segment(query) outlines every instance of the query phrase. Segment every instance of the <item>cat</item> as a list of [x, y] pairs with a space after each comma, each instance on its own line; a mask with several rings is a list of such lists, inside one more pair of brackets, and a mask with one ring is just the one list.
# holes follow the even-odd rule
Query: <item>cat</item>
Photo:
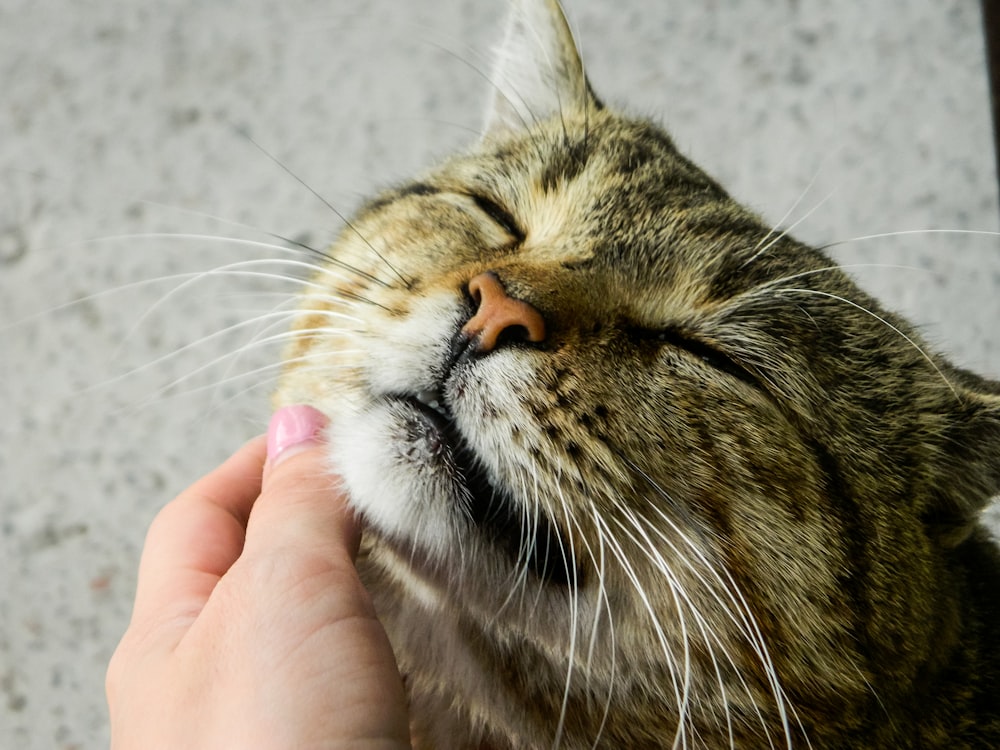
[[495, 87], [481, 142], [413, 181], [385, 191], [363, 206], [322, 260], [305, 290], [274, 402], [312, 404], [330, 416], [330, 466], [367, 526], [359, 567], [393, 643], [409, 696], [414, 746], [426, 748], [1000, 748], [1000, 554], [977, 519], [1000, 486], [1000, 385], [959, 369], [928, 349], [913, 328], [860, 290], [828, 257], [761, 221], [682, 155], [658, 126], [610, 111], [593, 92], [558, 0], [515, 0], [491, 80]]

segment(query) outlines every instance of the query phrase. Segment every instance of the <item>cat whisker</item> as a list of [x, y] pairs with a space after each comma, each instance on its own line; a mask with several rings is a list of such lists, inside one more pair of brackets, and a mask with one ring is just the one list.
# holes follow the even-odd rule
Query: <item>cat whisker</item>
[[[561, 550], [567, 574], [570, 582], [568, 594], [571, 600], [569, 626], [569, 637], [567, 665], [560, 713], [557, 722], [552, 748], [558, 750], [561, 743], [568, 709], [576, 656], [578, 641], [579, 607], [579, 582], [577, 578], [577, 565], [573, 535], [569, 533], [567, 540], [569, 547], [569, 560], [566, 559], [566, 551], [563, 547], [562, 535], [558, 536]], [[571, 513], [564, 496], [559, 492], [559, 499], [564, 518], [569, 519]]]
[[[639, 549], [668, 582], [677, 615], [677, 620], [681, 634], [683, 665], [683, 688], [682, 699], [679, 705], [679, 726], [681, 732], [693, 718], [690, 713], [692, 674], [689, 631], [685, 614], [685, 604], [704, 635], [704, 624], [693, 602], [670, 564], [657, 549], [649, 535], [648, 529], [651, 525], [637, 514], [635, 510], [616, 502], [618, 514], [613, 518], [635, 547]], [[628, 527], [617, 517], [622, 515], [628, 522]], [[657, 627], [660, 627], [657, 616], [651, 612], [650, 616], [657, 619]], [[683, 739], [686, 746], [686, 734]]]
[[1000, 236], [1000, 232], [981, 230], [951, 229], [940, 229], [930, 228], [928, 229], [905, 230], [864, 235], [829, 243], [818, 247], [819, 250], [824, 251], [837, 246], [895, 237], [919, 235], [933, 235], [938, 234], [980, 236], [996, 238]]
[[[226, 384], [240, 381], [252, 376], [280, 371], [289, 365], [310, 362], [314, 359], [323, 359], [322, 355], [312, 354], [287, 358], [281, 361], [247, 371], [201, 386], [189, 388], [177, 394], [172, 394], [178, 396], [188, 396], [214, 389]], [[157, 389], [155, 393], [145, 400], [138, 402], [137, 406], [144, 407], [154, 403], [168, 392], [191, 378], [195, 373], [191, 372]], [[318, 372], [331, 373], [337, 370], [351, 367], [354, 365], [338, 365], [327, 363], [320, 367], [311, 368]], [[271, 381], [265, 381], [253, 387], [269, 386]], [[344, 351], [345, 354], [356, 354], [360, 351]], [[203, 367], [197, 371], [208, 369]]]
[[[268, 273], [243, 269], [275, 263], [271, 260], [264, 259], [237, 262], [190, 275], [160, 298], [140, 315], [123, 338], [114, 356], [117, 357], [121, 348], [151, 315], [177, 295], [189, 287], [214, 277], [256, 278], [277, 281], [288, 281], [296, 284], [321, 290], [326, 289], [325, 285], [310, 281], [303, 282], [296, 278], [280, 274]], [[283, 261], [297, 265], [307, 265], [289, 261]], [[327, 297], [331, 301], [337, 298]]]
[[[118, 375], [88, 388], [87, 390], [107, 387], [165, 362], [180, 355], [226, 335], [270, 319], [276, 319], [283, 322], [293, 319], [301, 313], [297, 310], [280, 310], [267, 313], [231, 325], [183, 345], [167, 353]], [[336, 329], [318, 328], [284, 331], [253, 342], [256, 347], [292, 339], [305, 333], [330, 333]], [[239, 354], [244, 351], [242, 347], [234, 351], [230, 351], [204, 364], [188, 375], [193, 375], [210, 368]], [[348, 315], [331, 311], [314, 311], [313, 314], [325, 317], [359, 323], [358, 319]]]
[[[751, 263], [764, 252], [771, 247], [774, 243], [765, 244], [795, 211], [812, 189], [827, 163], [834, 156], [839, 153], [841, 149], [833, 149], [820, 163], [806, 186], [783, 216], [771, 227], [767, 233], [757, 244], [754, 249], [754, 255], [739, 266], [742, 268]], [[801, 219], [781, 231], [777, 239], [779, 240], [800, 223]], [[802, 218], [806, 218], [822, 205], [833, 193], [832, 191]]]
[[[678, 683], [677, 661], [665, 632], [639, 576], [630, 559], [604, 518], [598, 517], [599, 523], [604, 529], [611, 544], [610, 547], [623, 573], [636, 592], [640, 605], [650, 618], [653, 634], [663, 654], [676, 704], [680, 711], [687, 698], [686, 693]], [[676, 580], [669, 571], [664, 571], [665, 579], [672, 594], [676, 594]], [[683, 722], [681, 722], [675, 735], [674, 748], [683, 737]], [[620, 527], [625, 530], [624, 524], [617, 522]]]
[[[337, 264], [337, 260], [320, 250], [302, 242], [248, 223], [177, 205], [140, 197], [135, 194], [118, 191], [119, 198], [122, 202], [148, 206], [209, 220], [216, 223], [251, 231], [281, 241], [284, 245], [267, 245], [273, 249], [282, 252], [294, 252], [296, 248], [307, 251], [325, 262]], [[131, 238], [140, 239], [154, 236], [163, 238], [172, 237], [184, 238], [184, 235], [165, 233], [152, 233], [148, 234], [122, 235], [100, 237], [82, 241], [86, 243], [111, 239]], [[37, 178], [52, 180], [58, 178], [37, 171], [14, 168], [5, 168], [12, 171], [23, 172]], [[226, 241], [240, 241], [237, 238], [209, 235], [202, 238]], [[360, 273], [358, 269], [348, 269]]]
[[781, 294], [793, 294], [797, 293], [820, 296], [842, 302], [872, 317], [884, 325], [902, 338], [918, 352], [931, 366], [940, 378], [951, 391], [956, 399], [960, 399], [958, 391], [931, 356], [916, 342], [909, 336], [883, 317], [865, 307], [842, 296], [818, 290], [805, 288], [792, 288], [782, 287], [774, 291]]
[[[835, 188], [828, 193], [814, 206], [807, 212], [789, 226], [784, 229], [765, 244], [759, 243], [758, 248], [752, 256], [741, 264], [741, 268], [745, 267], [753, 262], [763, 255], [791, 232], [799, 225], [806, 220], [821, 207], [837, 192], [838, 188]], [[768, 235], [769, 237], [773, 230]]]
[[[516, 556], [516, 564], [512, 566], [509, 578], [510, 583], [507, 595], [496, 610], [495, 616], [499, 618], [511, 603], [516, 595], [520, 596], [519, 610], [523, 611], [523, 604], [524, 590], [528, 576], [532, 546], [532, 535], [530, 531], [530, 507], [535, 507], [533, 503], [517, 503], [520, 516], [518, 548]], [[519, 477], [521, 497], [526, 498], [530, 497], [523, 476]], [[537, 498], [537, 488], [533, 497]]]
[[[648, 533], [654, 533], [696, 577], [703, 586], [703, 590], [717, 602], [722, 603], [713, 587], [701, 573], [659, 528], [630, 509], [622, 508], [623, 513], [630, 521], [635, 530], [642, 536], [638, 540], [632, 533], [626, 530], [635, 545], [659, 571], [673, 570]], [[733, 658], [718, 634], [708, 624], [698, 610], [697, 606], [687, 591], [679, 583], [674, 593], [679, 612], [683, 613], [682, 602], [690, 610], [695, 624], [702, 637], [702, 642], [709, 651], [713, 664], [713, 669], [721, 681], [721, 674], [714, 652], [713, 643], [718, 646], [732, 667], [748, 696], [752, 695], [751, 690], [741, 675], [739, 666]], [[767, 735], [769, 747], [774, 747], [768, 726], [759, 708], [755, 706], [762, 727]], [[728, 706], [724, 698], [725, 686], [720, 682], [723, 695], [720, 699], [729, 721]], [[768, 661], [765, 666], [768, 670], [772, 669]], [[776, 694], [778, 701], [783, 700], [781, 696]], [[713, 570], [714, 566], [710, 566], [708, 570]], [[682, 538], [684, 534], [678, 530]], [[724, 604], [723, 610], [728, 612]]]
[[[72, 243], [68, 246], [89, 245], [97, 243], [127, 242], [162, 240], [178, 240], [182, 243], [201, 242], [207, 242], [223, 245], [235, 245], [243, 249], [265, 250], [269, 253], [277, 252], [284, 254], [302, 252], [296, 248], [285, 245], [240, 237], [218, 234], [191, 232], [136, 232], [95, 236]], [[193, 250], [199, 246], [195, 244], [180, 244], [179, 248], [186, 250]], [[290, 242], [284, 238], [274, 237], [285, 242]], [[313, 252], [317, 252], [310, 248], [305, 248]]]
[[[684, 543], [700, 564], [696, 567], [655, 524], [650, 526], [653, 531], [695, 575], [706, 591], [720, 606], [753, 650], [763, 667], [777, 703], [789, 748], [792, 742], [785, 707], [788, 701], [778, 677], [764, 639], [753, 613], [737, 585], [728, 572], [723, 567], [724, 578], [719, 571], [719, 567], [712, 563], [702, 549], [691, 540], [682, 528], [655, 503], [648, 501], [650, 508]], [[717, 641], [749, 696], [751, 690], [742, 677], [738, 667], [721, 641]], [[662, 497], [668, 495], [653, 479], [636, 467], [653, 489]], [[717, 592], [717, 588], [704, 578], [703, 570], [711, 575], [728, 598], [728, 602], [723, 600]], [[758, 714], [763, 725], [763, 716]]]
[[[577, 659], [576, 653], [580, 627], [580, 592], [578, 574], [580, 564], [574, 541], [578, 536], [588, 559], [598, 577], [597, 598], [592, 611], [592, 620], [584, 669], [584, 676], [589, 686], [600, 630], [602, 603], [607, 612], [609, 625], [612, 679], [608, 682], [608, 692], [602, 708], [602, 716], [592, 747], [597, 747], [604, 730], [613, 697], [613, 679], [615, 659], [613, 618], [606, 590], [605, 550], [603, 537], [598, 530], [599, 556], [595, 552], [561, 488], [561, 471], [554, 484], [559, 501], [570, 548], [570, 561], [567, 573], [572, 582], [570, 589], [572, 597], [570, 628], [570, 646], [562, 707], [554, 747], [558, 747], [569, 708], [570, 689], [573, 676], [573, 665]], [[579, 534], [573, 533], [574, 527]]]
[[271, 246], [283, 252], [293, 251], [297, 248], [314, 255], [325, 262], [336, 262], [332, 257], [322, 251], [303, 242], [262, 228], [251, 224], [196, 210], [148, 199], [139, 199], [138, 203], [210, 220], [217, 223], [255, 232], [279, 241], [285, 244]]
[[235, 131], [244, 138], [266, 157], [291, 177], [314, 196], [342, 222], [344, 226], [363, 242], [380, 262], [384, 264], [402, 283], [405, 288], [411, 288], [412, 280], [408, 279], [386, 258], [373, 245], [347, 217], [344, 213], [335, 208], [332, 203], [323, 196], [289, 167], [261, 145], [244, 129], [234, 126]]
[[738, 294], [727, 300], [724, 309], [739, 309], [740, 305], [750, 299], [759, 298], [765, 293], [788, 282], [819, 274], [858, 269], [889, 269], [926, 272], [923, 268], [898, 264], [872, 263], [854, 263], [850, 264], [835, 264], [784, 276], [769, 280]]
[[[718, 568], [708, 557], [702, 546], [695, 543], [684, 529], [700, 530], [700, 525], [694, 522], [686, 510], [680, 515], [684, 520], [684, 528], [668, 515], [658, 503], [648, 500], [649, 507], [678, 537], [694, 556], [699, 565], [695, 565], [658, 526], [647, 522], [650, 530], [662, 541], [696, 578], [706, 592], [717, 602], [757, 655], [768, 674], [780, 711], [785, 698], [763, 639], [752, 612], [727, 571], [725, 580], [719, 575]], [[660, 498], [667, 501], [671, 510], [684, 506], [672, 499], [655, 480], [633, 462], [627, 461], [631, 468], [644, 479]], [[717, 587], [706, 579], [703, 571], [709, 573], [729, 597], [728, 603], [717, 594]], [[738, 676], [741, 671], [720, 640], [715, 639]], [[749, 693], [749, 688], [740, 676], [740, 680]], [[787, 723], [783, 721], [788, 733]]]
[[[326, 289], [325, 285], [282, 274], [266, 273], [244, 269], [260, 265], [288, 264], [320, 271], [325, 270], [313, 265], [285, 259], [257, 259], [241, 261], [207, 270], [172, 274], [134, 281], [77, 298], [18, 319], [10, 323], [0, 324], [0, 333], [45, 317], [80, 305], [158, 284], [179, 282], [177, 286], [148, 308], [125, 336], [126, 341], [138, 327], [139, 323], [182, 289], [211, 277], [257, 278], [292, 283], [299, 287], [312, 287], [318, 290]], [[348, 301], [332, 297], [325, 298], [336, 304], [347, 305]], [[357, 297], [353, 301], [374, 305], [372, 301]]]
[[[604, 531], [601, 524], [595, 522], [593, 526], [597, 533], [598, 553], [598, 593], [588, 652], [587, 671], [589, 680], [592, 665], [597, 648], [600, 617], [602, 606], [608, 617], [608, 651], [610, 655], [609, 673], [607, 679], [607, 691], [603, 707], [602, 716], [591, 750], [596, 750], [600, 743], [610, 712], [613, 701], [617, 662], [617, 646], [613, 613], [606, 585], [606, 548]], [[589, 505], [592, 520], [596, 519], [601, 513], [592, 501]], [[577, 522], [577, 527], [581, 532], [581, 537], [586, 538]]]

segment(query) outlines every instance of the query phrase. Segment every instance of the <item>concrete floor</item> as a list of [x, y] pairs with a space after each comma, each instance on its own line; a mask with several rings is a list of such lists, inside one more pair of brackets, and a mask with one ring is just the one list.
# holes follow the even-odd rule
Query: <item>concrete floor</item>
[[[266, 424], [273, 348], [248, 345], [240, 357], [218, 360], [265, 331], [245, 327], [170, 353], [275, 306], [293, 287], [259, 279], [209, 276], [185, 285], [179, 276], [274, 254], [277, 250], [193, 234], [271, 242], [268, 232], [322, 244], [340, 225], [329, 209], [236, 131], [242, 128], [332, 204], [348, 212], [370, 188], [404, 176], [475, 136], [487, 92], [482, 77], [503, 13], [503, 0], [282, 0], [96, 0], [0, 0], [0, 409], [0, 636], [0, 748], [99, 748], [108, 745], [102, 672], [129, 615], [137, 558], [146, 525], [164, 501]], [[998, 206], [978, 4], [917, 0], [716, 0], [694, 3], [677, 0], [567, 0], [597, 88], [606, 98], [667, 122], [681, 147], [771, 221], [785, 220], [799, 237], [817, 244], [886, 232], [931, 229], [996, 231]], [[966, 365], [1000, 378], [1000, 241], [975, 233], [907, 235], [842, 245], [836, 253], [870, 288], [921, 323], [931, 340]]]

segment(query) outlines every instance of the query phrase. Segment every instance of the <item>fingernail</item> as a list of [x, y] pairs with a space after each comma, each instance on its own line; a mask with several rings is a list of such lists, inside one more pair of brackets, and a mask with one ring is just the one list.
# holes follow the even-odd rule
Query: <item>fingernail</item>
[[296, 405], [278, 409], [273, 415], [270, 421], [267, 434], [267, 460], [272, 465], [292, 447], [316, 441], [321, 438], [321, 433], [328, 423], [326, 417], [313, 407], [305, 405]]

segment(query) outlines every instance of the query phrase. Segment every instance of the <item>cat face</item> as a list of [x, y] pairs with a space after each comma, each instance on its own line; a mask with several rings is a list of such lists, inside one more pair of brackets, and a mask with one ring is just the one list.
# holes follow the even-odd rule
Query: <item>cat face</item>
[[350, 222], [307, 289], [276, 401], [311, 403], [331, 416], [331, 464], [368, 527], [362, 565], [408, 681], [416, 724], [434, 748], [485, 738], [512, 744], [592, 743], [597, 735], [631, 741], [719, 731], [731, 737], [792, 737], [815, 714], [871, 694], [871, 686], [910, 681], [926, 662], [952, 613], [942, 610], [941, 551], [962, 541], [999, 481], [1000, 425], [997, 390], [933, 356], [910, 328], [861, 292], [828, 258], [761, 222], [681, 154], [658, 127], [610, 112], [592, 95], [557, 4], [525, 1], [513, 13], [495, 77], [499, 87], [481, 144], [420, 178], [375, 198]]

